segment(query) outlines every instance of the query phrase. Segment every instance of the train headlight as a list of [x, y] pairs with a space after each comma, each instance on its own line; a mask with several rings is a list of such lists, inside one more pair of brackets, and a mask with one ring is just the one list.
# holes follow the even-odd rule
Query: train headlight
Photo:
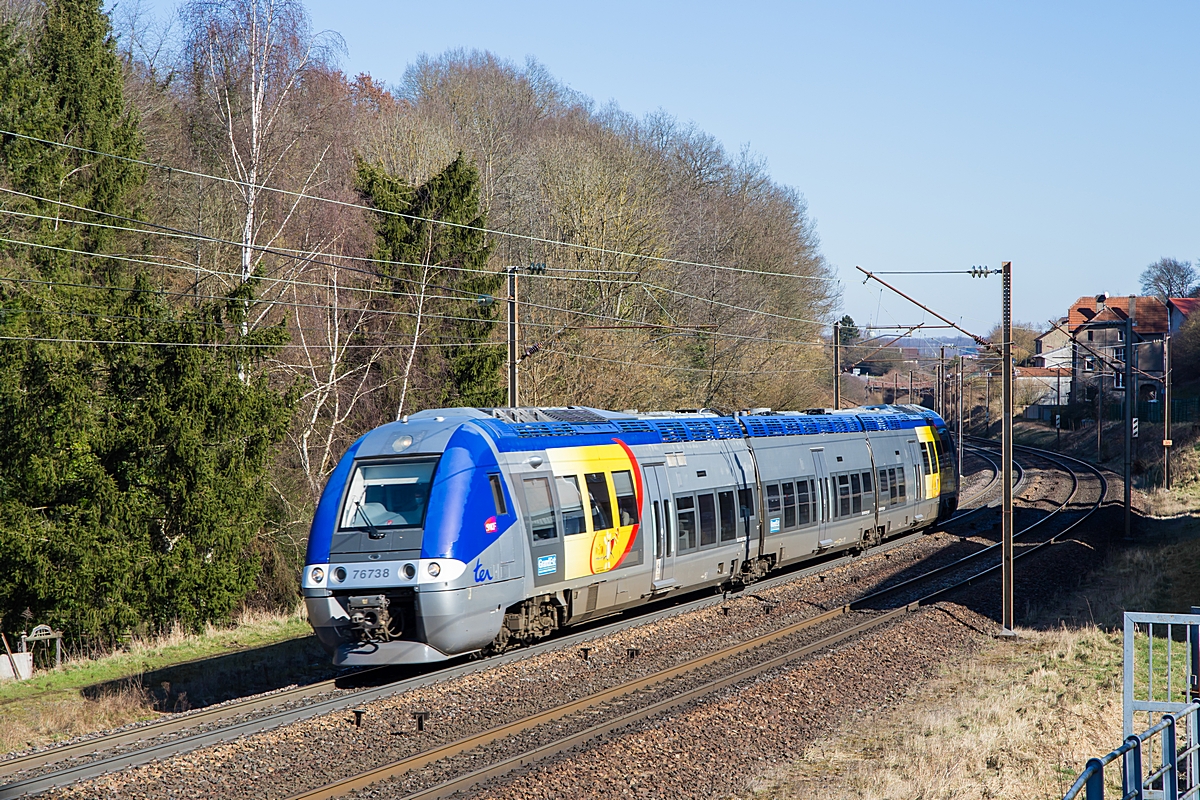
[[332, 576], [335, 581], [341, 582], [345, 580], [347, 575], [346, 568], [338, 566], [333, 572]]
[[403, 570], [405, 577], [410, 580], [414, 578], [416, 574], [416, 568], [413, 564], [409, 563], [404, 565]]
[[393, 441], [392, 446], [393, 451], [399, 453], [411, 446], [413, 442], [413, 437], [410, 435], [403, 435], [398, 437]]
[[440, 573], [441, 569], [440, 565], [436, 562], [429, 562], [427, 569], [429, 575], [436, 578]]
[[310, 577], [313, 583], [321, 583], [325, 577], [325, 572], [323, 568], [319, 567], [314, 567], [310, 573]]

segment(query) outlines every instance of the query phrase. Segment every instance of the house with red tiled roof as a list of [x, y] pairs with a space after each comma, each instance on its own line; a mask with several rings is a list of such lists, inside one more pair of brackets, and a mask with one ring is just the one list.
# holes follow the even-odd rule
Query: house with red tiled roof
[[1175, 335], [1179, 329], [1196, 310], [1200, 308], [1200, 298], [1186, 297], [1188, 298], [1169, 298], [1167, 302], [1169, 321], [1169, 330], [1171, 335]]
[[1172, 328], [1172, 308], [1159, 297], [1100, 295], [1080, 297], [1070, 308], [1066, 322], [1072, 345], [1072, 401], [1091, 401], [1100, 390], [1108, 392], [1124, 390], [1126, 321], [1133, 320], [1133, 366], [1139, 400], [1153, 400], [1159, 396], [1163, 381], [1163, 341]]

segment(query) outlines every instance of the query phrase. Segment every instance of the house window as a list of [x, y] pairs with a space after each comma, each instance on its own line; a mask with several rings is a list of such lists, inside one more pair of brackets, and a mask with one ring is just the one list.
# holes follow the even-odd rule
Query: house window
[[1095, 361], [1094, 357], [1086, 357], [1084, 361], [1084, 370], [1087, 372], [1095, 372]]
[[1124, 389], [1124, 373], [1120, 372], [1116, 372], [1114, 375], [1114, 389]]
[[1093, 337], [1094, 333], [1092, 330], [1088, 330], [1087, 333], [1087, 341], [1093, 341]]

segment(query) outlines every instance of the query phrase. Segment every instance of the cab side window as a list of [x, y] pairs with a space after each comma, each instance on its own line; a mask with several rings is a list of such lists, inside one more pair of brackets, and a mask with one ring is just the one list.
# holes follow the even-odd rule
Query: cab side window
[[494, 503], [497, 515], [503, 516], [508, 513], [503, 489], [501, 475], [492, 473], [488, 475], [493, 497]]

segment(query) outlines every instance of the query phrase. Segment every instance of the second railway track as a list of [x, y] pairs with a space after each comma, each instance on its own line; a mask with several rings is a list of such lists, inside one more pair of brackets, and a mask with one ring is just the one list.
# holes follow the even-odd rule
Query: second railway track
[[[751, 680], [799, 658], [821, 651], [889, 624], [954, 592], [995, 573], [999, 568], [995, 544], [954, 562], [809, 618], [631, 681], [453, 741], [295, 795], [289, 800], [324, 800], [357, 792], [386, 781], [382, 795], [424, 800], [458, 794], [542, 759], [551, 758], [594, 739], [692, 703], [728, 687]], [[447, 780], [422, 781], [418, 775], [442, 762], [565, 719], [576, 718], [589, 711], [600, 716], [600, 721], [584, 726], [559, 726], [560, 734], [532, 749], [498, 758]], [[1099, 509], [1107, 494], [1107, 482], [1101, 472], [1085, 462], [1024, 448], [1024, 452], [1060, 465], [1072, 480], [1067, 497], [1049, 514], [1014, 534], [1018, 538], [1039, 530], [1071, 503], [1081, 484], [1072, 463], [1090, 471], [1099, 482], [1097, 500], [1064, 527], [1017, 552], [1015, 558], [1025, 558], [1060, 539]], [[918, 587], [925, 582], [935, 585], [894, 609], [876, 610], [882, 600]], [[613, 703], [622, 698], [637, 708], [613, 710]], [[943, 577], [953, 574], [959, 576], [947, 582]]]
[[[111, 758], [89, 764], [79, 764], [47, 774], [8, 784], [0, 790], [0, 799], [27, 793], [36, 793], [55, 785], [96, 775], [101, 771], [120, 769], [156, 757], [165, 757], [182, 750], [178, 742], [168, 741], [159, 746], [144, 748], [127, 756]], [[411, 681], [403, 681], [403, 685], [391, 685], [359, 693], [352, 697], [337, 697], [272, 716], [270, 724], [277, 726], [332, 710], [340, 710], [354, 704], [364, 704], [388, 694], [430, 684], [435, 680], [445, 680], [484, 667], [500, 666], [506, 658], [501, 658], [482, 664], [471, 664], [452, 670], [447, 674], [440, 673]], [[237, 735], [256, 732], [270, 726], [259, 720], [251, 720], [243, 724], [237, 724], [200, 736], [188, 736], [193, 747], [231, 739]], [[853, 610], [850, 606], [843, 606], [798, 622], [796, 630], [786, 634], [772, 634], [773, 639], [815, 627]], [[571, 639], [582, 640], [599, 636], [608, 628], [617, 628], [620, 624], [583, 632], [573, 637], [544, 645], [560, 648], [573, 644]], [[639, 624], [652, 624], [656, 618], [663, 618], [667, 615], [681, 613], [693, 607], [720, 602], [712, 599], [646, 616]], [[998, 471], [996, 462], [987, 455], [985, 450], [979, 450], [976, 454], [992, 464], [992, 477], [978, 494], [984, 494], [996, 486]], [[829, 568], [835, 565], [826, 564], [807, 571], [784, 576], [773, 581], [756, 584], [756, 588], [761, 590], [775, 583], [791, 581], [806, 572]], [[329, 687], [311, 686], [295, 692], [310, 694], [329, 691]], [[196, 725], [198, 713], [177, 722], [179, 728]], [[281, 703], [280, 694], [255, 700], [262, 705]], [[513, 659], [535, 655], [538, 647], [508, 657]], [[891, 548], [905, 545], [907, 538], [892, 543]], [[958, 519], [973, 512], [962, 512]], [[750, 645], [750, 649], [758, 648], [761, 644]], [[887, 547], [871, 552], [885, 552]], [[628, 686], [619, 691], [629, 692]], [[696, 666], [683, 668], [688, 671]], [[249, 710], [241, 706], [242, 712]], [[135, 736], [139, 732], [129, 732]]]

